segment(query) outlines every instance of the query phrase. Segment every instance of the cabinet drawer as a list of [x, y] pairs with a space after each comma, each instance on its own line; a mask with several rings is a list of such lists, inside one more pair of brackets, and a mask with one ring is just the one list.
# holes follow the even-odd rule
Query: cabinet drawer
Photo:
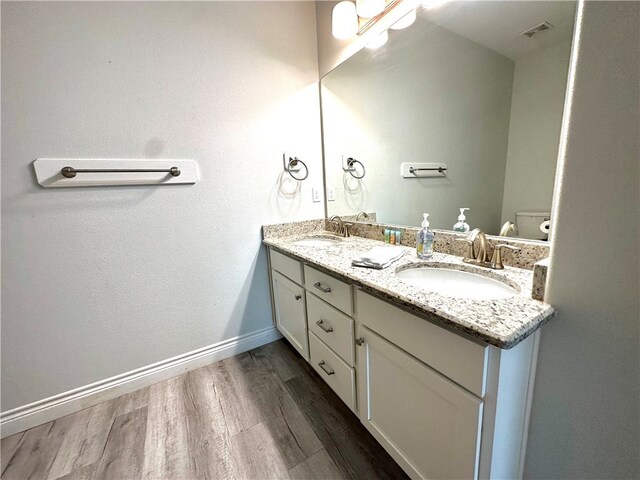
[[307, 314], [309, 329], [347, 363], [352, 367], [354, 364], [353, 320], [349, 317], [321, 300], [313, 294], [307, 292]]
[[310, 332], [309, 335], [310, 357], [310, 363], [315, 370], [347, 405], [351, 410], [355, 411], [355, 379], [354, 370], [342, 360], [316, 337], [314, 333]]
[[304, 266], [305, 283], [306, 289], [342, 311], [349, 315], [353, 315], [353, 307], [352, 290], [350, 285], [331, 276], [323, 273], [307, 265]]
[[365, 293], [356, 291], [357, 312], [357, 324], [366, 326], [389, 341], [480, 397], [484, 396], [489, 347], [476, 343]]
[[279, 272], [300, 285], [303, 285], [303, 280], [302, 263], [284, 255], [272, 249], [270, 249], [271, 268]]

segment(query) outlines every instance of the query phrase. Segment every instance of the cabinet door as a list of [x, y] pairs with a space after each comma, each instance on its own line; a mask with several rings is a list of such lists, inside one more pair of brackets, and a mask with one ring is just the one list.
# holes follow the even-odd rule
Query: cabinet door
[[361, 325], [357, 333], [364, 341], [357, 349], [358, 372], [357, 377], [360, 420], [412, 478], [442, 479], [447, 478], [466, 479], [477, 478], [478, 459], [482, 414], [482, 401], [402, 350]]
[[304, 289], [277, 272], [272, 271], [273, 291], [276, 320], [276, 325], [279, 330], [307, 361], [309, 358], [306, 312]]

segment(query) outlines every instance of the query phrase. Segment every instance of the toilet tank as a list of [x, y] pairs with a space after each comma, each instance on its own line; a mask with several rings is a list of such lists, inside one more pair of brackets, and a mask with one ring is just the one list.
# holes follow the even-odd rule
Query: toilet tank
[[516, 212], [516, 225], [518, 229], [518, 237], [537, 240], [548, 240], [548, 233], [541, 231], [540, 227], [543, 222], [550, 220], [550, 212]]

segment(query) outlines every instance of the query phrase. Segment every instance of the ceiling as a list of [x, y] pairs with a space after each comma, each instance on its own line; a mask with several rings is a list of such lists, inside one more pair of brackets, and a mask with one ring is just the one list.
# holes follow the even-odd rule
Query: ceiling
[[[575, 1], [540, 1], [512, 0], [510, 1], [461, 1], [449, 2], [431, 10], [419, 9], [419, 16], [514, 60], [528, 53], [571, 39], [573, 30], [576, 5]], [[547, 31], [537, 33], [531, 38], [521, 35], [522, 32], [545, 21], [549, 22], [553, 28]]]

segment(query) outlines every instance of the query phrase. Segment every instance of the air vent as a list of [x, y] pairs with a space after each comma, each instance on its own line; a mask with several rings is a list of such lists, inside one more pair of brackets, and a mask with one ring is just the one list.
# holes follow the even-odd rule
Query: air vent
[[520, 33], [520, 35], [522, 35], [530, 38], [539, 33], [545, 31], [549, 30], [554, 27], [548, 22], [546, 21], [542, 23], [541, 23], [530, 28]]

